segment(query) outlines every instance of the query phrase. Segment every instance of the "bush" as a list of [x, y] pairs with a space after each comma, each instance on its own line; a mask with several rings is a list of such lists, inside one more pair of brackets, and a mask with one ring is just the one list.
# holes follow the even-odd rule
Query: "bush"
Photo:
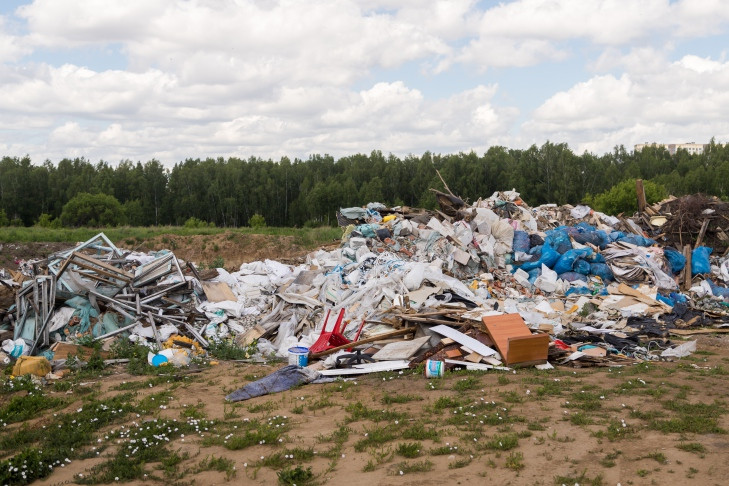
[[79, 193], [68, 202], [63, 208], [60, 218], [64, 226], [116, 226], [124, 224], [126, 220], [122, 206], [116, 198], [110, 195], [104, 194], [99, 194]]
[[42, 213], [39, 217], [34, 226], [45, 228], [51, 228], [58, 229], [62, 227], [60, 219], [56, 218], [54, 219], [50, 214], [46, 213]]
[[261, 228], [266, 227], [266, 222], [264, 216], [258, 213], [255, 213], [254, 215], [250, 217], [248, 221], [248, 225], [253, 228]]
[[215, 224], [211, 222], [209, 223], [195, 217], [190, 217], [185, 221], [184, 226], [187, 228], [198, 228], [215, 227]]
[[7, 226], [11, 223], [10, 222], [4, 209], [0, 209], [0, 226]]
[[[587, 195], [583, 202], [595, 209], [609, 215], [613, 215], [621, 213], [633, 213], [637, 211], [636, 179], [628, 179], [614, 186], [609, 190], [594, 196]], [[665, 198], [667, 193], [665, 187], [650, 181], [644, 180], [643, 183], [648, 204], [652, 204]]]

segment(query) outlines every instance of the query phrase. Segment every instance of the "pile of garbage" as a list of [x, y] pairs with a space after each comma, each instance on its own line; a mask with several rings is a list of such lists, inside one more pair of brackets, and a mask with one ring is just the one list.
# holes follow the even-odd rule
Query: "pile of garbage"
[[[106, 344], [124, 338], [149, 348], [149, 364], [185, 366], [215, 343], [223, 341], [254, 350], [252, 359], [282, 358], [295, 366], [306, 365], [326, 375], [356, 374], [440, 363], [446, 368], [493, 369], [530, 365], [612, 366], [685, 356], [695, 349], [695, 342], [673, 342], [670, 337], [729, 327], [729, 258], [693, 238], [693, 248], [676, 248], [658, 223], [660, 206], [653, 206], [651, 219], [644, 212], [633, 218], [612, 217], [582, 206], [545, 205], [530, 209], [514, 190], [499, 192], [470, 204], [452, 194], [435, 191], [440, 209], [435, 211], [370, 203], [365, 207], [342, 208], [336, 216], [344, 231], [338, 249], [310, 252], [304, 264], [292, 265], [270, 260], [245, 263], [232, 273], [222, 268], [199, 273], [193, 262], [182, 262], [170, 251], [143, 253], [119, 249], [102, 233], [73, 248], [30, 263], [2, 280], [0, 331], [7, 363], [22, 356], [42, 355], [53, 364], [70, 346], [97, 340]], [[715, 217], [711, 235], [721, 235], [729, 226]], [[666, 215], [664, 225], [679, 215]]]

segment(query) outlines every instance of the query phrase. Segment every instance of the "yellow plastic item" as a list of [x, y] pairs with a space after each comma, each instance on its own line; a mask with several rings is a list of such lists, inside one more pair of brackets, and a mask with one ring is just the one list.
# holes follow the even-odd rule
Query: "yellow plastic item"
[[12, 370], [13, 375], [18, 376], [28, 374], [32, 374], [41, 377], [43, 377], [51, 371], [51, 366], [48, 360], [42, 356], [20, 356], [17, 360]]
[[385, 216], [382, 221], [384, 223], [386, 223], [395, 219], [396, 217], [396, 215], [392, 214]]

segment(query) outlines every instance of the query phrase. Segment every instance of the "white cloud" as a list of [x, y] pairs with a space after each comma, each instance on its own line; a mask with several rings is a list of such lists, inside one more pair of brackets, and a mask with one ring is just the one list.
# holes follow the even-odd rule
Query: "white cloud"
[[[0, 111], [5, 115], [0, 123], [0, 148], [15, 154], [29, 153], [35, 161], [73, 156], [109, 160], [158, 158], [169, 165], [188, 157], [227, 156], [295, 157], [315, 153], [342, 155], [379, 149], [399, 154], [484, 149], [493, 144], [517, 146], [552, 140], [580, 147], [608, 149], [615, 143], [632, 143], [669, 135], [681, 139], [728, 135], [724, 115], [729, 107], [729, 70], [722, 56], [690, 49], [676, 59], [682, 39], [725, 34], [729, 12], [719, 0], [647, 0], [639, 2], [612, 0], [518, 0], [500, 3], [471, 0], [132, 0], [35, 0], [0, 22]], [[531, 84], [544, 89], [537, 67], [559, 69], [572, 62], [564, 77], [572, 86], [525, 105], [511, 106], [532, 95], [502, 83], [498, 88], [493, 72], [519, 75], [521, 67], [530, 67]], [[112, 52], [113, 64], [78, 55]], [[109, 64], [125, 68], [101, 68]]]
[[729, 94], [725, 88], [729, 83], [729, 63], [688, 55], [675, 62], [664, 62], [661, 69], [624, 74], [618, 78], [611, 75], [596, 76], [565, 91], [556, 93], [535, 110], [532, 119], [523, 124], [523, 133], [537, 139], [570, 140], [578, 147], [606, 150], [614, 143], [622, 143], [628, 146], [645, 141], [679, 142], [689, 140], [708, 141], [713, 135], [722, 140], [729, 140], [729, 123], [725, 121], [729, 105]]

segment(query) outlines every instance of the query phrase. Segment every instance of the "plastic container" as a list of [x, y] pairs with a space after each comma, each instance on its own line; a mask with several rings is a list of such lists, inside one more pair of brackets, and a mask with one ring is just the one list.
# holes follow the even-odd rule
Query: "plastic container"
[[306, 367], [308, 363], [308, 359], [309, 349], [306, 347], [298, 346], [287, 349], [289, 353], [288, 357], [288, 361], [289, 365], [295, 365], [301, 367]]
[[426, 378], [439, 378], [443, 377], [445, 368], [445, 364], [443, 361], [425, 360], [425, 374]]

